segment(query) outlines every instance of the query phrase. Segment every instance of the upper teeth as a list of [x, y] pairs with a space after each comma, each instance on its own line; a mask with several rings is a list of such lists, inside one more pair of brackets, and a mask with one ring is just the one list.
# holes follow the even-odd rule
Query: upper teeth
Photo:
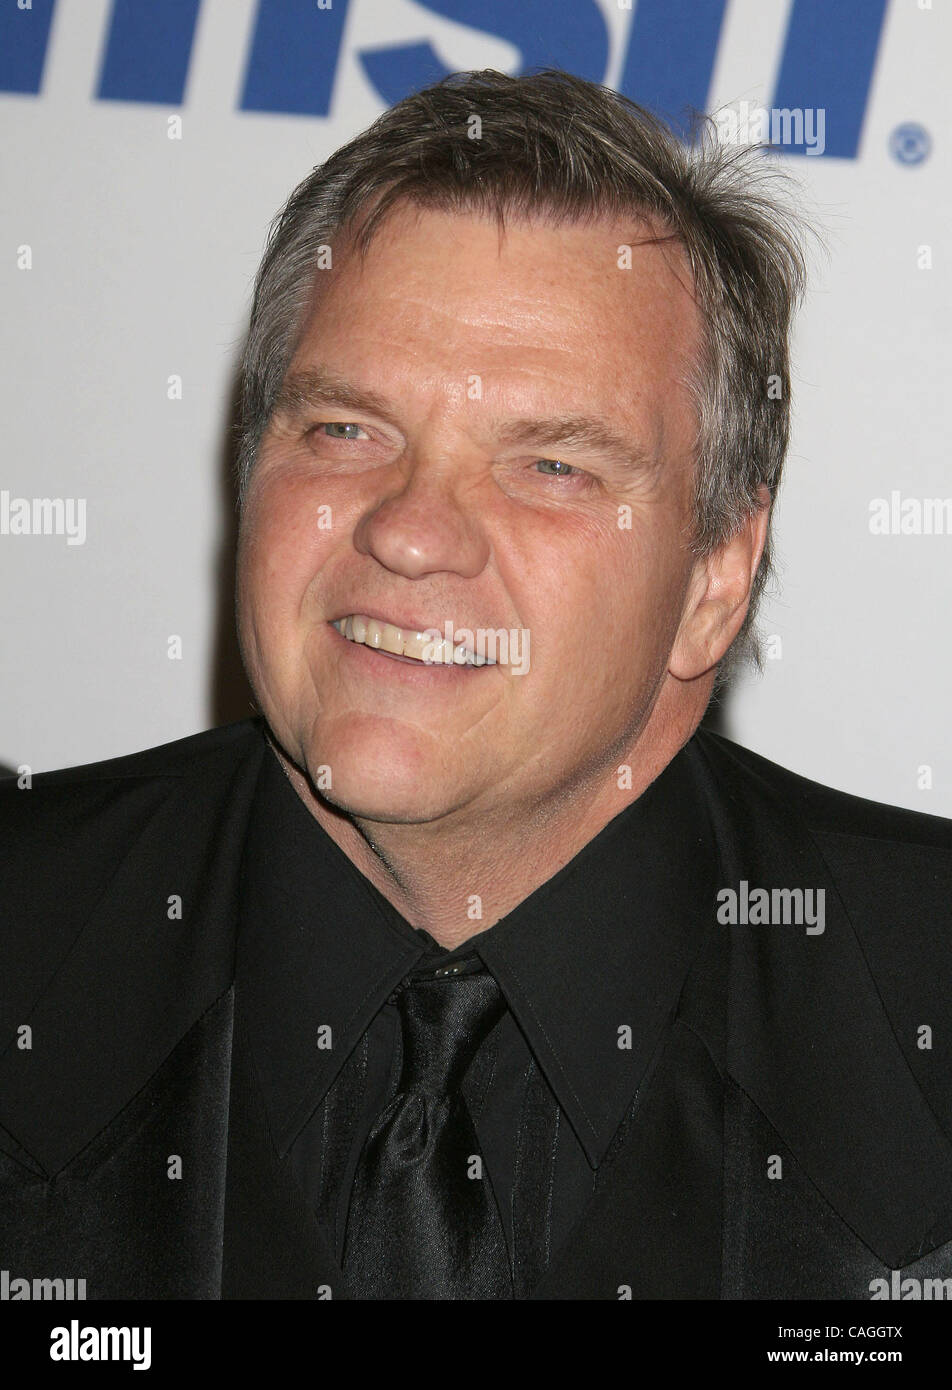
[[455, 644], [445, 638], [435, 636], [435, 629], [419, 631], [405, 630], [392, 624], [358, 614], [354, 614], [334, 621], [333, 626], [349, 640], [395, 654], [434, 664], [465, 664], [474, 665], [497, 664], [492, 659], [474, 652], [463, 644]]

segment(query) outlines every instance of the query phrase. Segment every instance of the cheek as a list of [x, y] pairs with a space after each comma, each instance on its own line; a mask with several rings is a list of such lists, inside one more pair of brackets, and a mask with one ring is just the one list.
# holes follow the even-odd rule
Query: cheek
[[558, 698], [573, 698], [589, 706], [623, 702], [646, 683], [651, 685], [664, 665], [677, 629], [685, 568], [676, 537], [635, 515], [631, 530], [619, 528], [612, 520], [576, 529], [569, 535], [562, 526], [524, 558], [518, 587], [524, 601], [519, 607], [530, 630], [534, 656], [541, 664], [548, 653], [555, 659], [547, 662], [547, 690]]
[[663, 645], [677, 625], [687, 580], [694, 561], [683, 543], [680, 512], [673, 505], [661, 506], [641, 517], [634, 511], [630, 530], [619, 528], [611, 541], [603, 562], [606, 615], [613, 628], [635, 634], [650, 647], [656, 642]]
[[567, 531], [564, 526], [545, 538], [523, 571], [530, 585], [527, 595], [533, 608], [567, 624], [605, 633], [636, 629], [669, 593], [674, 579], [671, 550], [653, 530], [636, 516], [630, 529], [622, 528], [611, 518]]
[[239, 564], [242, 577], [239, 590], [258, 628], [278, 626], [299, 615], [313, 581], [324, 565], [333, 544], [333, 528], [322, 526], [319, 505], [302, 485], [295, 486], [265, 486], [249, 503], [251, 509], [243, 521], [239, 547]]

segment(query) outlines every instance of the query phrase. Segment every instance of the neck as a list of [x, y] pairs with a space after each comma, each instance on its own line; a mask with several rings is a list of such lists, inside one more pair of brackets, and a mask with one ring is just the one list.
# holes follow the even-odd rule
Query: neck
[[[557, 789], [545, 800], [514, 806], [509, 802], [498, 813], [460, 814], [421, 824], [392, 824], [352, 817], [323, 801], [313, 790], [307, 776], [276, 746], [275, 750], [294, 788], [328, 835], [407, 921], [428, 931], [441, 945], [452, 948], [495, 924], [576, 856], [608, 823], [646, 790], [698, 727], [710, 694], [713, 675], [698, 682], [665, 687], [644, 727], [627, 750], [611, 760], [611, 765], [575, 787]], [[614, 771], [621, 762], [631, 767], [631, 786], [620, 789]]]

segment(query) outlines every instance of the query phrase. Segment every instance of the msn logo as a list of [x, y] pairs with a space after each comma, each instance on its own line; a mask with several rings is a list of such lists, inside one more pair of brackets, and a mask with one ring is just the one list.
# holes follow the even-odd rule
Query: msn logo
[[[494, 0], [415, 0], [416, 8], [508, 41], [521, 53], [520, 72], [547, 65], [562, 68], [594, 81], [604, 81], [609, 59], [609, 33], [602, 4], [633, 11], [617, 90], [662, 115], [678, 130], [687, 108], [705, 110], [728, 0]], [[775, 108], [826, 111], [825, 156], [856, 157], [888, 0], [792, 0], [772, 101]], [[257, 0], [239, 105], [241, 110], [320, 117], [329, 115], [350, 0]], [[201, 0], [112, 0], [96, 89], [98, 100], [182, 105]], [[0, 11], [0, 92], [39, 94], [56, 0], [5, 0]], [[357, 56], [382, 101], [392, 104], [450, 71], [426, 39], [361, 49]], [[784, 147], [795, 154], [807, 152], [793, 141]]]

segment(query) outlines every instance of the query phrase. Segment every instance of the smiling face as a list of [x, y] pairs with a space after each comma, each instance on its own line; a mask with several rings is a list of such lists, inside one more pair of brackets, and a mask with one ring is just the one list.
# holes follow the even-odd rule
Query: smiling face
[[[317, 294], [249, 482], [240, 525], [238, 611], [242, 656], [260, 706], [281, 748], [335, 806], [366, 820], [424, 823], [458, 815], [514, 816], [599, 785], [638, 741], [660, 696], [673, 701], [672, 647], [683, 645], [700, 570], [689, 548], [695, 418], [683, 381], [699, 348], [699, 321], [681, 256], [672, 246], [636, 245], [645, 232], [629, 223], [552, 224], [511, 222], [502, 237], [492, 219], [403, 207], [389, 214], [363, 260], [338, 257], [334, 270], [318, 273]], [[442, 661], [420, 660], [425, 629], [447, 630], [455, 640]], [[618, 269], [619, 245], [632, 244], [632, 268]], [[497, 661], [471, 665], [473, 648]]]

